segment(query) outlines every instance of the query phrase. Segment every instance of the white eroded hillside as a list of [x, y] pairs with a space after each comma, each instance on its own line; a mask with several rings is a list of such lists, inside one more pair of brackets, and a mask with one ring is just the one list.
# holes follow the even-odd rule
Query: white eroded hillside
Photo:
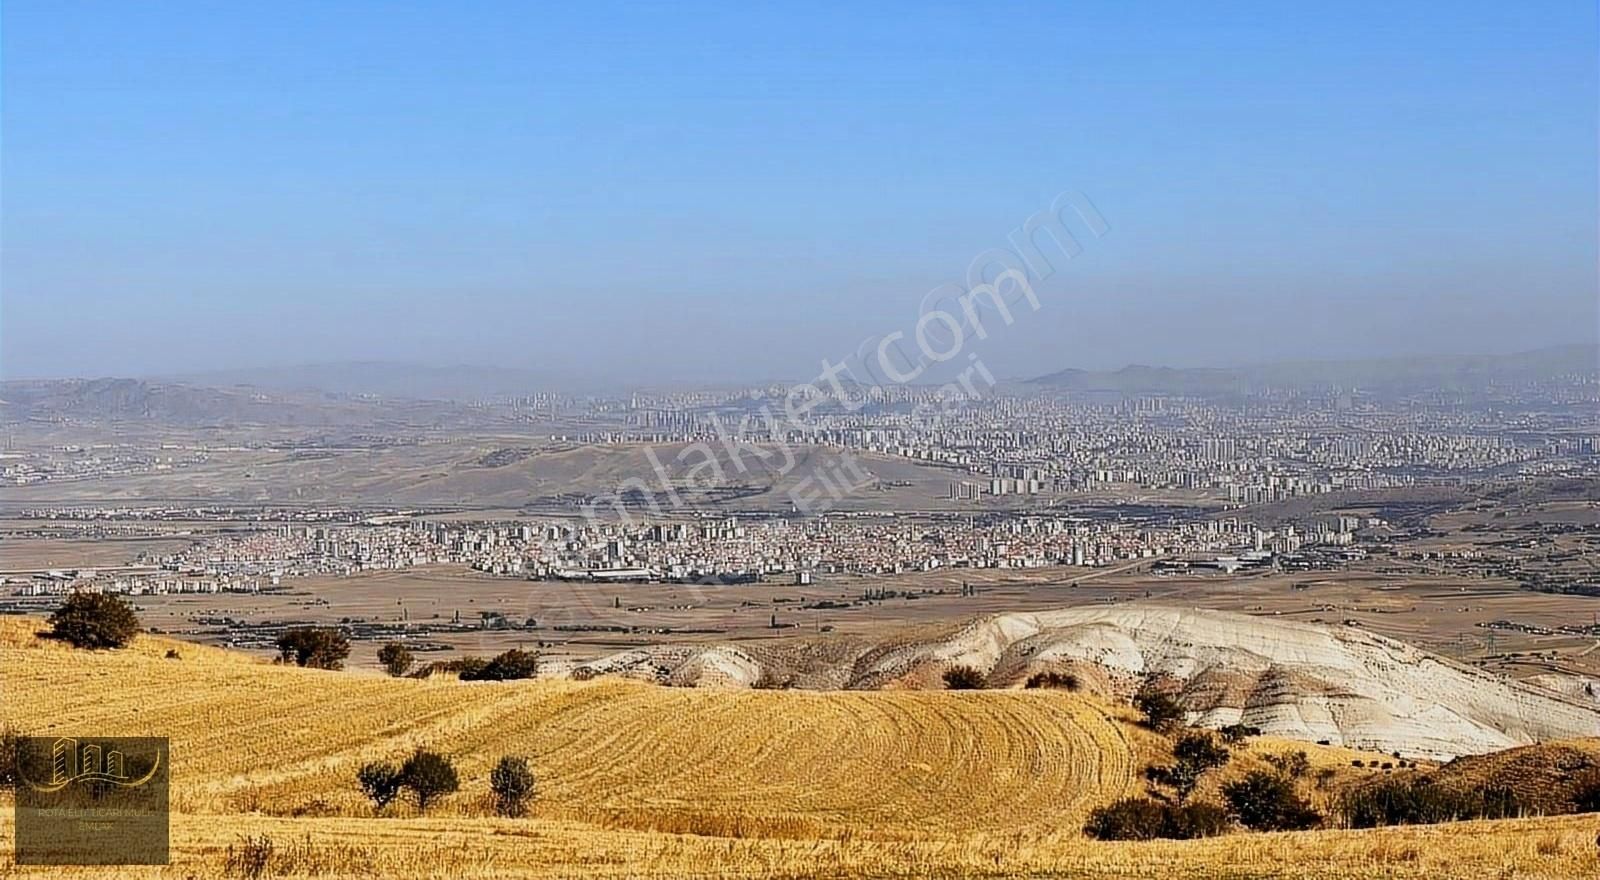
[[580, 674], [633, 674], [678, 684], [746, 686], [790, 680], [836, 681], [849, 688], [939, 687], [939, 675], [950, 666], [967, 665], [987, 674], [991, 687], [1018, 686], [1036, 671], [1073, 671], [1093, 688], [1126, 693], [1152, 673], [1177, 680], [1192, 723], [1215, 727], [1241, 722], [1278, 736], [1437, 758], [1485, 752], [1547, 740], [1600, 735], [1600, 708], [1586, 701], [1506, 679], [1356, 628], [1305, 624], [1224, 612], [1136, 604], [987, 616], [948, 633], [864, 648], [848, 660], [824, 651], [834, 669], [795, 668], [791, 653], [721, 646], [644, 649], [579, 666]]

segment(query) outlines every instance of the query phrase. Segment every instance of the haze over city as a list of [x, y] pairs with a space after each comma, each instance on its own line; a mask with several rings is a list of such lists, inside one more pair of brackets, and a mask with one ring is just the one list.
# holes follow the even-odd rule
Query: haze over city
[[370, 360], [531, 368], [560, 379], [735, 381], [807, 376], [873, 334], [912, 330], [928, 290], [964, 278], [969, 262], [1067, 190], [1084, 193], [1110, 226], [1103, 238], [1067, 218], [1084, 251], [1038, 287], [1041, 306], [975, 349], [998, 375], [1024, 377], [1070, 367], [1229, 365], [1286, 359], [1512, 352], [1597, 338], [1594, 4], [1569, 2], [1527, 10], [1504, 4], [1357, 4], [1312, 11], [1272, 3], [1048, 6], [754, 9], [618, 6], [578, 11], [481, 3], [446, 13], [406, 5], [283, 3], [233, 9], [224, 17], [187, 4], [8, 3], [5, 18], [3, 354], [6, 376], [159, 376], [237, 368]]

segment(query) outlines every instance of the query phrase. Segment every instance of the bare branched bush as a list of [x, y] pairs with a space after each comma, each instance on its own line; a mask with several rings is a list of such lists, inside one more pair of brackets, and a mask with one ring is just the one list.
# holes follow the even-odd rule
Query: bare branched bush
[[224, 865], [224, 873], [228, 876], [255, 880], [266, 875], [273, 855], [274, 843], [270, 837], [264, 834], [257, 837], [244, 835], [237, 843], [229, 845], [226, 851]]

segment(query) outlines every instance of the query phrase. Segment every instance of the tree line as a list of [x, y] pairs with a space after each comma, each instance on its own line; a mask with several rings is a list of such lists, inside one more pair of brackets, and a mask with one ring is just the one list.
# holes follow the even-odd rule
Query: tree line
[[[357, 785], [373, 803], [375, 812], [380, 814], [404, 793], [409, 793], [420, 813], [426, 813], [430, 806], [459, 790], [460, 778], [453, 762], [449, 757], [420, 747], [402, 763], [370, 762], [360, 767], [355, 775]], [[524, 816], [535, 791], [535, 778], [526, 758], [508, 755], [501, 757], [489, 775], [490, 789], [496, 814], [513, 818]]]

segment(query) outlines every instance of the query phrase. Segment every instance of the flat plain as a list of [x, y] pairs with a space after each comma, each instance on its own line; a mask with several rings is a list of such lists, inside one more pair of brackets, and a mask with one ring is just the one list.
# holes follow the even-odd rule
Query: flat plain
[[[1145, 562], [1102, 569], [1065, 567], [1033, 570], [967, 569], [884, 577], [824, 576], [805, 586], [783, 583], [725, 586], [657, 584], [587, 584], [498, 577], [453, 566], [290, 579], [284, 592], [256, 594], [173, 594], [137, 598], [146, 625], [190, 640], [219, 642], [218, 629], [196, 621], [225, 616], [256, 622], [293, 620], [333, 624], [345, 619], [418, 623], [478, 620], [484, 611], [541, 623], [537, 630], [473, 630], [428, 636], [460, 653], [492, 653], [510, 647], [540, 648], [553, 658], [585, 659], [628, 648], [667, 642], [767, 642], [822, 635], [869, 641], [906, 626], [949, 624], [983, 614], [1146, 601], [1360, 627], [1520, 678], [1548, 673], [1600, 677], [1600, 652], [1593, 637], [1487, 628], [1497, 620], [1550, 628], [1592, 621], [1597, 605], [1591, 596], [1531, 592], [1503, 579], [1474, 577], [1418, 564], [1399, 569], [1390, 561], [1368, 561], [1330, 572], [1239, 574], [1155, 574]], [[62, 568], [91, 558], [110, 565], [117, 555], [102, 548], [80, 558], [75, 543], [34, 542], [6, 546], [8, 568], [34, 557]], [[374, 668], [378, 642], [356, 641], [353, 665]], [[557, 627], [617, 627], [621, 632], [576, 631]], [[889, 598], [861, 601], [865, 592], [891, 590]], [[961, 595], [963, 583], [975, 588], [975, 595]]]

